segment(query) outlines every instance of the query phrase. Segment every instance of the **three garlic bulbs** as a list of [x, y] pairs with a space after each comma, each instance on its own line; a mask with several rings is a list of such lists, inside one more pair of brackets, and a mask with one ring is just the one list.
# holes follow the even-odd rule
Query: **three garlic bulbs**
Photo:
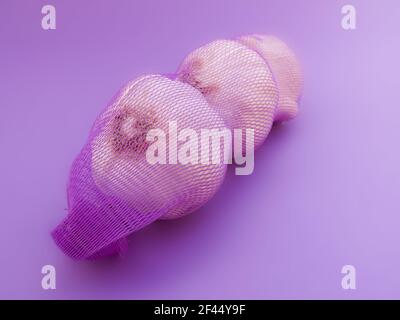
[[[68, 215], [52, 233], [54, 240], [64, 253], [75, 259], [95, 259], [120, 252], [126, 247], [126, 236], [159, 219], [175, 219], [195, 211], [212, 198], [222, 184], [227, 167], [227, 162], [201, 161], [196, 157], [201, 154], [215, 153], [222, 158], [232, 154], [232, 148], [197, 147], [198, 139], [203, 139], [202, 132], [205, 128], [209, 135], [206, 139], [219, 140], [218, 132], [225, 129], [254, 129], [254, 148], [259, 147], [268, 135], [274, 122], [288, 120], [296, 116], [302, 85], [302, 77], [298, 61], [293, 53], [281, 40], [271, 36], [251, 35], [232, 40], [217, 40], [195, 50], [184, 59], [174, 76], [151, 75], [143, 76], [125, 85], [97, 118], [86, 143], [72, 165], [68, 186]], [[186, 129], [177, 135], [171, 129], [174, 125]], [[177, 162], [177, 155], [189, 160]], [[149, 162], [149, 154], [159, 160]], [[162, 147], [162, 142], [169, 142], [168, 148]], [[158, 149], [153, 146], [157, 144], [161, 145]], [[170, 162], [165, 163], [167, 156]]]

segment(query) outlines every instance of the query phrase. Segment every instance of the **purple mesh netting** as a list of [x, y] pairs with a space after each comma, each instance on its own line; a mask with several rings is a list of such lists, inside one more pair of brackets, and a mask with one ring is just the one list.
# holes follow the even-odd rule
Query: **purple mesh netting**
[[[271, 37], [250, 36], [240, 38], [239, 41], [223, 40], [215, 41], [192, 52], [183, 62], [174, 76], [147, 75], [125, 85], [96, 120], [85, 145], [72, 165], [68, 187], [68, 215], [52, 233], [54, 240], [64, 253], [75, 259], [95, 259], [127, 251], [127, 236], [159, 219], [175, 219], [193, 212], [202, 206], [216, 193], [224, 178], [227, 165], [221, 162], [205, 164], [193, 161], [183, 164], [178, 161], [171, 164], [171, 158], [184, 144], [191, 151], [197, 141], [188, 142], [183, 138], [174, 145], [167, 143], [166, 156], [167, 164], [150, 163], [147, 156], [152, 142], [148, 142], [148, 134], [156, 129], [165, 133], [165, 141], [174, 140], [169, 131], [172, 121], [178, 130], [190, 128], [185, 135], [200, 133], [201, 129], [255, 128], [255, 147], [259, 146], [267, 136], [274, 120], [287, 120], [297, 114], [297, 101], [301, 90], [302, 80], [296, 58], [280, 40]], [[221, 147], [218, 151], [221, 159], [232, 152]]]

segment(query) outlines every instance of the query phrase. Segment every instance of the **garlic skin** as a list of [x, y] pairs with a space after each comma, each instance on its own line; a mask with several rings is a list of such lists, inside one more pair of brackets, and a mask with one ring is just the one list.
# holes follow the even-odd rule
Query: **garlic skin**
[[279, 91], [279, 103], [275, 117], [275, 121], [286, 121], [294, 118], [298, 112], [298, 104], [303, 86], [303, 77], [300, 65], [295, 55], [285, 43], [279, 39], [273, 36], [255, 34], [238, 38], [238, 41], [243, 44], [259, 53], [268, 62], [277, 84]]
[[[202, 206], [215, 194], [222, 182], [226, 171], [226, 164], [222, 163], [218, 164], [169, 164], [151, 164], [146, 157], [146, 151], [151, 143], [146, 140], [146, 135], [150, 129], [161, 129], [166, 133], [168, 142], [168, 131], [170, 121], [176, 121], [179, 128], [191, 128], [198, 131], [203, 128], [218, 129], [226, 127], [224, 121], [199, 92], [189, 85], [158, 75], [151, 75], [142, 77], [126, 85], [115, 98], [113, 102], [100, 117], [95, 126], [99, 127], [103, 126], [92, 142], [92, 154], [91, 163], [93, 179], [96, 185], [104, 194], [115, 197], [127, 202], [133, 207], [144, 214], [154, 215], [158, 212], [168, 212], [161, 218], [166, 219], [177, 218], [192, 212]], [[168, 158], [168, 143], [167, 145], [167, 160]]]
[[275, 111], [278, 101], [278, 89], [266, 61], [256, 52], [236, 41], [230, 40], [217, 40], [195, 50], [186, 57], [178, 69], [176, 79], [182, 82], [190, 84], [202, 93], [210, 104], [218, 111], [231, 129], [242, 129], [251, 128], [255, 129], [254, 142], [255, 148], [259, 147], [268, 135], [273, 123]]

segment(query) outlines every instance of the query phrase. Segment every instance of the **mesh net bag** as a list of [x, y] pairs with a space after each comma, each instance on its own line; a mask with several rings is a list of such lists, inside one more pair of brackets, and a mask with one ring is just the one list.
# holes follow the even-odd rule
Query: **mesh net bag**
[[[221, 140], [221, 132], [228, 129], [254, 129], [254, 135], [251, 139], [255, 147], [259, 147], [267, 136], [274, 121], [289, 120], [297, 114], [297, 105], [302, 87], [302, 77], [297, 59], [287, 46], [276, 37], [254, 35], [232, 40], [217, 40], [194, 51], [186, 57], [174, 76], [149, 75], [141, 77], [123, 87], [95, 121], [85, 145], [72, 165], [68, 186], [68, 215], [51, 234], [64, 253], [75, 259], [95, 259], [125, 251], [127, 247], [127, 236], [159, 219], [175, 219], [191, 213], [201, 207], [215, 194], [222, 183], [226, 171], [227, 155], [232, 156], [231, 144], [221, 143], [216, 148], [213, 142]], [[203, 129], [208, 130], [206, 139], [209, 144], [203, 145]], [[242, 151], [247, 151], [246, 142], [242, 140]]]
[[275, 111], [278, 101], [278, 90], [272, 74], [265, 60], [256, 52], [236, 41], [228, 40], [217, 40], [195, 50], [186, 57], [178, 69], [176, 79], [189, 84], [203, 93], [209, 103], [215, 107], [232, 129], [241, 129], [250, 128], [254, 129], [254, 140], [255, 148], [259, 147], [268, 135], [273, 123]]
[[[215, 109], [211, 108], [200, 92], [188, 85], [162, 76], [154, 75], [143, 77], [126, 85], [117, 95], [95, 122], [86, 144], [72, 166], [68, 188], [68, 216], [53, 232], [53, 237], [61, 249], [69, 256], [76, 259], [92, 259], [121, 252], [127, 248], [126, 236], [160, 218], [169, 219], [187, 214], [199, 208], [212, 197], [221, 184], [227, 167], [223, 162], [206, 164], [191, 162], [183, 164], [178, 161], [171, 160], [186, 143], [186, 148], [197, 141], [188, 139], [180, 141], [175, 146], [171, 143], [167, 143], [166, 154], [167, 163], [150, 163], [146, 153], [150, 148], [148, 139], [150, 130], [157, 129], [165, 133], [165, 139], [173, 141], [170, 132], [171, 120], [180, 128], [189, 128], [195, 132], [205, 128], [218, 130], [225, 128], [225, 123]], [[222, 159], [224, 152], [232, 151], [231, 150], [219, 150]], [[163, 154], [159, 149], [154, 155]]]
[[266, 60], [270, 67], [276, 81], [279, 91], [279, 101], [274, 121], [283, 121], [292, 119], [297, 115], [298, 109], [298, 100], [299, 100], [303, 84], [303, 77], [299, 63], [295, 55], [286, 44], [279, 39], [273, 36], [261, 35], [251, 35], [241, 37], [237, 40], [240, 42], [259, 53]]

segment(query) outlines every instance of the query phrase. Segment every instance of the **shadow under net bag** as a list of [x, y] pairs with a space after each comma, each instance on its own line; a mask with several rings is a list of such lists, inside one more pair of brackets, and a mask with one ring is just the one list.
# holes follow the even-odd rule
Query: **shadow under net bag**
[[[179, 127], [192, 129], [197, 131], [203, 128], [222, 129], [226, 126], [223, 120], [214, 109], [210, 107], [200, 92], [189, 85], [160, 76], [155, 75], [142, 77], [124, 87], [114, 100], [97, 119], [90, 134], [88, 141], [72, 166], [68, 188], [68, 198], [69, 216], [52, 232], [56, 242], [67, 255], [76, 259], [95, 258], [123, 251], [126, 247], [126, 236], [160, 218], [172, 218], [187, 214], [199, 208], [213, 196], [222, 182], [226, 169], [226, 164], [157, 164], [150, 164], [145, 154], [149, 144], [145, 138], [150, 129], [162, 129], [168, 140], [170, 121], [175, 121]], [[172, 154], [177, 153], [177, 145], [168, 150]]]
[[[52, 233], [54, 240], [65, 254], [75, 259], [95, 259], [125, 251], [127, 247], [127, 236], [159, 219], [175, 219], [195, 211], [212, 198], [222, 184], [226, 170], [226, 154], [232, 155], [231, 145], [222, 144], [214, 151], [212, 144], [205, 149], [210, 154], [219, 153], [219, 162], [204, 163], [200, 159], [203, 146], [199, 146], [199, 140], [185, 139], [194, 133], [199, 138], [203, 129], [211, 130], [211, 138], [221, 139], [220, 132], [227, 129], [254, 129], [254, 148], [259, 147], [268, 135], [274, 122], [289, 120], [296, 116], [303, 82], [299, 64], [294, 54], [281, 40], [271, 36], [251, 35], [232, 40], [217, 40], [195, 50], [186, 57], [173, 77], [154, 75], [143, 76], [125, 85], [95, 121], [86, 143], [72, 165], [67, 191], [68, 197], [68, 215]], [[200, 158], [181, 162], [181, 151], [194, 150]], [[165, 141], [165, 149], [159, 148], [156, 153], [154, 146]], [[242, 141], [242, 151], [246, 150], [246, 141]], [[157, 161], [149, 159], [151, 152]]]

